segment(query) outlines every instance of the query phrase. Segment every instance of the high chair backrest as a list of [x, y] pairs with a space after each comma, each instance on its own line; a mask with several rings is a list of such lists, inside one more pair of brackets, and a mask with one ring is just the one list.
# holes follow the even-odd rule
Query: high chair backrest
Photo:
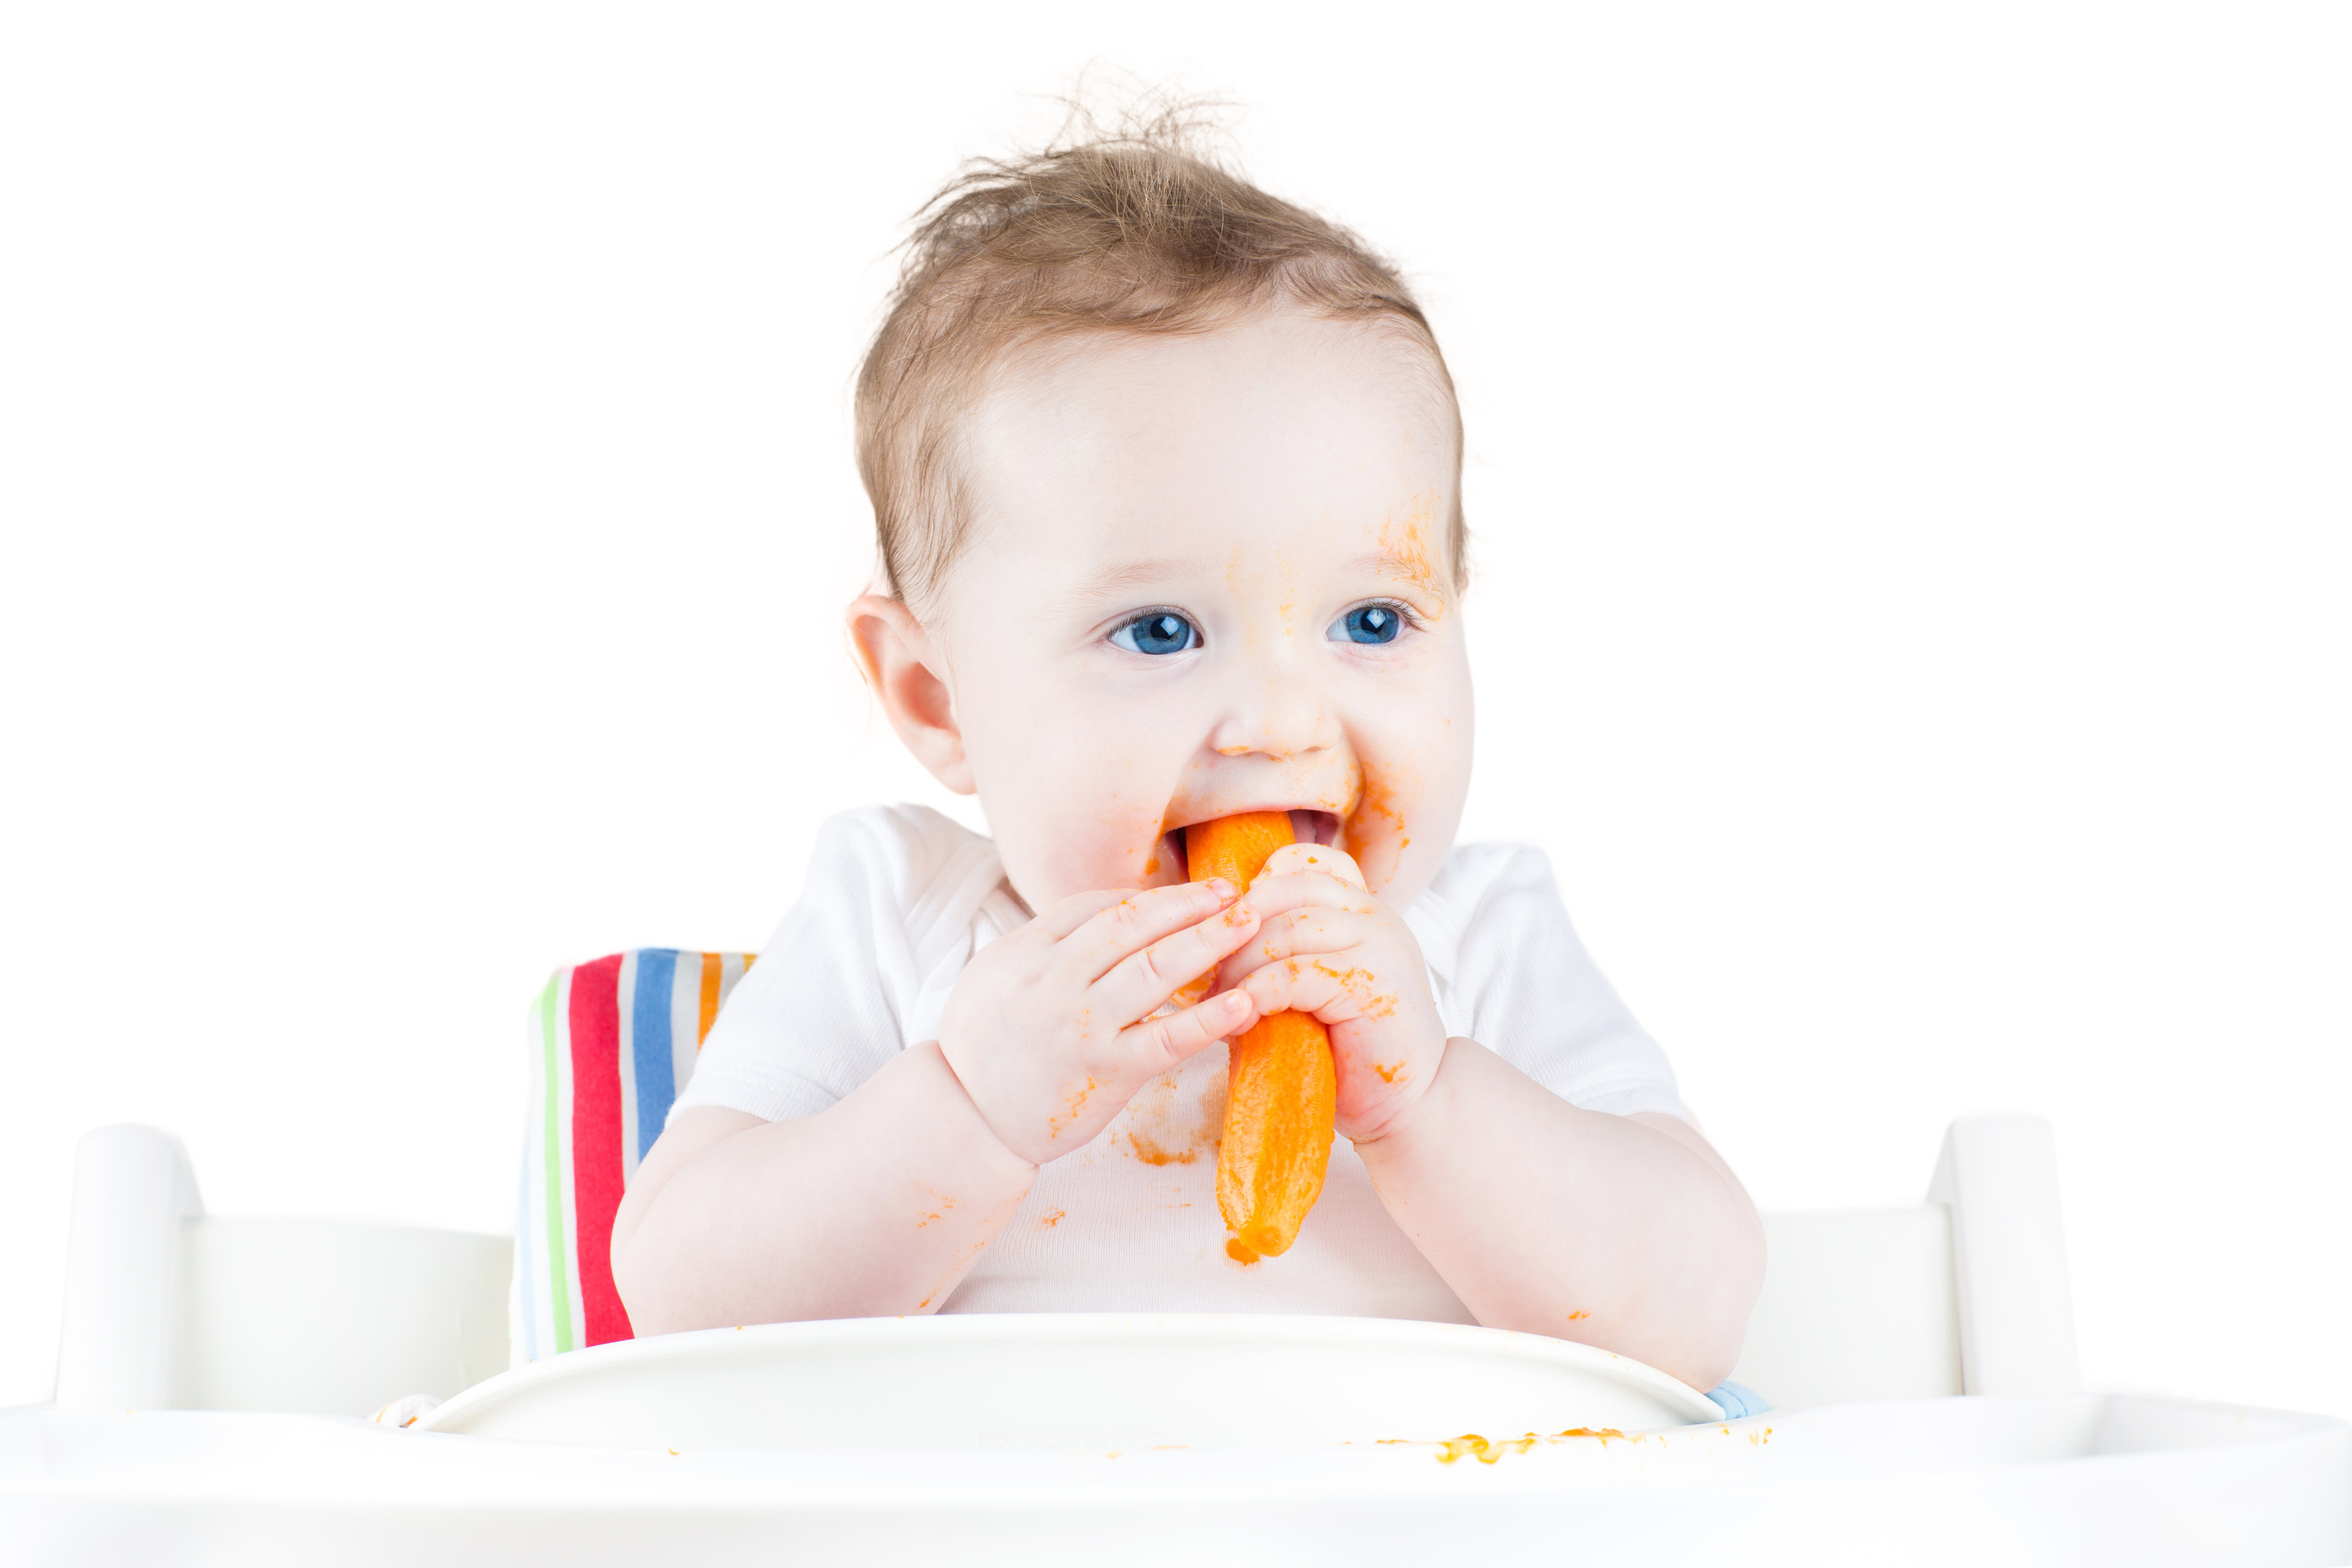
[[511, 1327], [515, 1364], [635, 1335], [611, 1275], [609, 1250], [614, 1218], [626, 1184], [660, 1133], [677, 1093], [686, 1087], [719, 1009], [754, 961], [754, 955], [649, 948], [613, 955], [556, 972], [532, 1007], [527, 1020], [530, 1105], [519, 1194]]

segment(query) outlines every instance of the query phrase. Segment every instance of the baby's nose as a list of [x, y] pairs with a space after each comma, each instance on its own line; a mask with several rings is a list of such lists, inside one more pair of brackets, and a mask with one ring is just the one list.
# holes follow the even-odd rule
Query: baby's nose
[[1340, 740], [1340, 727], [1318, 687], [1294, 671], [1256, 671], [1234, 707], [1212, 737], [1212, 747], [1223, 756], [1262, 755], [1278, 762], [1331, 747]]

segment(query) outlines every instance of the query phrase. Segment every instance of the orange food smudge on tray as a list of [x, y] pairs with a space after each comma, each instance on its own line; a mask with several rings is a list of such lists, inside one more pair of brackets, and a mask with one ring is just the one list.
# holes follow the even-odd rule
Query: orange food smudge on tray
[[1440, 1463], [1454, 1463], [1465, 1457], [1475, 1457], [1481, 1463], [1493, 1465], [1507, 1452], [1527, 1453], [1541, 1440], [1532, 1434], [1517, 1438], [1490, 1441], [1480, 1435], [1466, 1434], [1442, 1441], [1437, 1458]]
[[[1230, 1043], [1227, 1095], [1217, 1182], [1220, 1210], [1233, 1237], [1227, 1254], [1244, 1263], [1288, 1250], [1322, 1189], [1334, 1131], [1336, 1081], [1327, 1030], [1311, 1015], [1284, 1010], [1262, 1019]], [[1219, 874], [1245, 890], [1275, 850], [1296, 841], [1287, 811], [1243, 813], [1187, 828], [1186, 842], [1191, 873], [1197, 880]]]

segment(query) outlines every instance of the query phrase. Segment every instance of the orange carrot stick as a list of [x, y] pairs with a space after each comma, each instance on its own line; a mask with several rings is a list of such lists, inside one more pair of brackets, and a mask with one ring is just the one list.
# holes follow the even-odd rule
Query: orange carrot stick
[[[1285, 1011], [1265, 1017], [1230, 1043], [1228, 1098], [1216, 1180], [1220, 1209], [1230, 1233], [1227, 1253], [1245, 1264], [1290, 1248], [1323, 1186], [1334, 1129], [1336, 1080], [1327, 1030], [1310, 1014]], [[1247, 812], [1187, 828], [1188, 875], [1196, 882], [1216, 874], [1246, 890], [1275, 850], [1296, 841], [1286, 811]]]

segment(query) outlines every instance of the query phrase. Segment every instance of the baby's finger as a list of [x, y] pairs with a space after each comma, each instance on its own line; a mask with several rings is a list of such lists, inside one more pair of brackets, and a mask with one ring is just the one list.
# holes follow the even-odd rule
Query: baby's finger
[[1266, 920], [1297, 908], [1314, 906], [1346, 910], [1370, 915], [1382, 908], [1378, 899], [1361, 887], [1318, 866], [1279, 874], [1261, 873], [1251, 884], [1244, 900]]
[[1237, 990], [1220, 993], [1180, 1012], [1146, 1019], [1121, 1031], [1116, 1042], [1137, 1080], [1148, 1081], [1212, 1043], [1244, 1030], [1260, 1016], [1248, 994]]
[[1279, 960], [1255, 970], [1238, 988], [1246, 991], [1260, 1016], [1287, 1009], [1314, 1013], [1328, 1025], [1361, 1017], [1383, 1017], [1396, 1010], [1397, 997], [1380, 988], [1376, 977], [1364, 969], [1321, 958], [1305, 957]]
[[[1219, 971], [1219, 986], [1238, 985], [1249, 974], [1266, 964], [1298, 956], [1334, 954], [1359, 946], [1374, 934], [1370, 919], [1350, 911], [1312, 906], [1292, 911], [1263, 923], [1253, 940], [1242, 945], [1225, 959]], [[1248, 907], [1245, 903], [1235, 906], [1236, 911]]]
[[[1202, 921], [1233, 903], [1239, 890], [1222, 877], [1129, 894], [1084, 922], [1061, 943], [1056, 967], [1082, 985], [1091, 985], [1127, 956], [1172, 933]], [[1170, 984], [1170, 990], [1192, 977], [1180, 975]]]
[[1260, 877], [1283, 875], [1312, 871], [1320, 872], [1352, 884], [1360, 891], [1369, 887], [1359, 865], [1350, 855], [1334, 847], [1309, 843], [1294, 843], [1276, 850], [1266, 859], [1259, 873]]
[[1123, 1019], [1138, 1019], [1159, 1006], [1189, 982], [1210, 974], [1224, 957], [1249, 941], [1258, 929], [1258, 916], [1245, 903], [1234, 902], [1221, 914], [1178, 931], [1126, 957], [1101, 977], [1091, 993], [1106, 1014]]
[[1129, 890], [1092, 890], [1075, 894], [1048, 905], [1038, 913], [1028, 928], [1049, 939], [1060, 940], [1077, 929], [1088, 920], [1132, 895]]

